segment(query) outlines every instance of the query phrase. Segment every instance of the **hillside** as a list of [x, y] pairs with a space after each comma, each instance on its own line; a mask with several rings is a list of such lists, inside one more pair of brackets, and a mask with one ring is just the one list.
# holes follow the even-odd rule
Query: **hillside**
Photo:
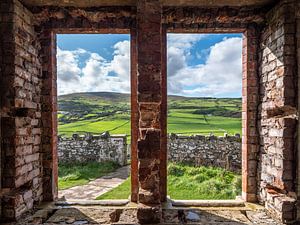
[[[84, 132], [101, 133], [108, 130], [112, 133], [125, 133], [130, 135], [130, 94], [106, 92], [87, 92], [85, 93], [76, 93], [64, 95], [58, 97], [58, 106], [59, 134], [71, 135], [74, 132], [80, 133]], [[241, 128], [241, 98], [199, 98], [170, 95], [168, 98], [168, 132], [189, 134], [200, 133], [207, 134], [212, 132], [221, 135], [225, 132], [232, 133], [240, 132]]]

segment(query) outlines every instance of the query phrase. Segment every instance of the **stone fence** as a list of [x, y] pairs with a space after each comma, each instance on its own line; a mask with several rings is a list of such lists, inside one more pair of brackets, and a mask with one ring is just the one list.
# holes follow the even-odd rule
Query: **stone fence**
[[83, 135], [73, 134], [72, 137], [59, 137], [58, 142], [58, 156], [59, 162], [69, 163], [74, 162], [79, 162], [96, 161], [100, 162], [107, 161], [112, 161], [116, 162], [122, 166], [127, 164], [127, 139], [126, 135], [111, 135], [107, 132], [101, 135], [88, 135], [90, 134]]
[[[215, 136], [204, 136], [198, 135], [186, 136], [171, 134], [168, 138], [168, 160], [174, 162], [179, 162], [190, 163], [198, 166], [202, 165], [207, 166], [212, 166], [221, 167], [232, 171], [241, 172], [241, 140], [240, 135], [219, 137]], [[107, 132], [101, 135], [81, 135], [73, 134], [73, 136], [68, 138], [59, 136], [58, 149], [59, 162], [77, 162], [96, 161], [100, 162], [105, 161], [114, 161], [124, 166], [127, 162], [127, 157], [130, 153], [127, 143], [127, 139], [126, 135], [111, 135]]]
[[224, 168], [233, 171], [237, 172], [241, 172], [241, 140], [240, 135], [233, 136], [229, 136], [225, 135], [224, 137], [195, 135], [191, 136], [181, 136], [174, 134], [170, 134], [168, 142], [168, 160], [174, 162], [181, 162], [190, 163], [195, 165], [212, 166]]

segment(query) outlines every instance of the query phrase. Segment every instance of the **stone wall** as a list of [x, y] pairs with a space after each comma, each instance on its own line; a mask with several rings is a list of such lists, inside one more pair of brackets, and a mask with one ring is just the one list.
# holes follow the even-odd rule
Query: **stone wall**
[[126, 135], [79, 135], [75, 134], [71, 137], [59, 137], [58, 142], [58, 158], [59, 162], [67, 163], [78, 162], [82, 162], [95, 161], [99, 162], [108, 161], [112, 161], [116, 162], [122, 166], [127, 165], [127, 141]]
[[1, 55], [1, 76], [0, 80], [1, 100], [1, 133], [2, 169], [5, 173], [2, 173], [2, 217], [9, 218], [16, 218], [26, 211], [32, 209], [34, 203], [38, 203], [42, 200], [41, 141], [41, 100], [40, 96], [41, 92], [41, 65], [39, 57], [40, 44], [33, 26], [34, 17], [24, 6], [17, 1], [14, 0], [10, 1], [1, 1], [0, 5], [1, 13], [0, 37]]
[[267, 16], [267, 25], [261, 32], [259, 57], [260, 93], [259, 120], [258, 126], [260, 135], [260, 147], [258, 179], [258, 192], [259, 200], [265, 203], [266, 208], [276, 217], [286, 222], [295, 220], [295, 159], [296, 154], [294, 145], [296, 134], [297, 112], [296, 107], [296, 81], [295, 38], [295, 4], [291, 1], [283, 1], [271, 10]]
[[[223, 136], [225, 137], [195, 135], [196, 136], [186, 136], [171, 134], [168, 139], [168, 160], [174, 162], [190, 163], [199, 166], [210, 166], [219, 167], [237, 172], [241, 172], [241, 139], [239, 135], [235, 136]], [[100, 162], [107, 161], [114, 161], [122, 165], [127, 165], [127, 157], [130, 153], [128, 148], [126, 135], [81, 135], [75, 134], [71, 137], [59, 137], [58, 142], [58, 156], [59, 162], [69, 163], [74, 162], [79, 162], [96, 161]]]
[[194, 164], [200, 166], [212, 166], [224, 168], [233, 171], [237, 172], [241, 172], [241, 138], [238, 136], [227, 136], [223, 137], [209, 136], [202, 136], [198, 135], [192, 136], [178, 136], [173, 134], [169, 136], [168, 143], [168, 160], [175, 162], [185, 162]]

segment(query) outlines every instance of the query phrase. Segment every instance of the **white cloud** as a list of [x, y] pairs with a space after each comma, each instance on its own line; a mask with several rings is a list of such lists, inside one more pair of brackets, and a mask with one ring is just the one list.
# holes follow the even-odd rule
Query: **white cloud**
[[[203, 37], [202, 35], [196, 34], [169, 34], [168, 37], [168, 45], [167, 49], [168, 59], [168, 76], [170, 77], [175, 76], [177, 72], [186, 67], [187, 67], [187, 62], [188, 58], [190, 55], [190, 51], [193, 45]], [[176, 84], [169, 84], [172, 86], [176, 86]]]
[[[239, 95], [241, 88], [242, 65], [241, 58], [242, 42], [241, 38], [236, 37], [232, 38], [225, 38], [208, 49], [198, 50], [194, 51], [195, 45], [204, 38], [210, 36], [195, 34], [168, 34], [168, 90], [169, 94], [173, 94], [191, 96], [214, 96], [218, 97]], [[99, 91], [130, 92], [130, 42], [126, 40], [118, 42], [113, 46], [114, 50], [112, 60], [107, 60], [97, 53], [90, 52], [83, 49], [79, 49], [72, 51], [57, 49], [58, 90], [59, 95], [76, 92]], [[204, 60], [204, 63], [194, 64], [189, 63], [192, 51], [198, 53], [192, 60]]]
[[168, 51], [170, 52], [168, 62], [168, 90], [169, 94], [185, 95], [190, 96], [214, 96], [218, 97], [223, 96], [229, 96], [238, 95], [241, 91], [242, 79], [241, 81], [242, 73], [242, 63], [241, 58], [242, 42], [241, 38], [236, 37], [227, 39], [225, 38], [220, 42], [210, 47], [210, 50], [207, 56], [205, 63], [191, 66], [187, 65], [187, 57], [189, 54], [195, 43], [195, 39], [189, 38], [189, 34], [186, 34], [187, 38], [185, 39], [188, 44], [178, 44], [177, 41], [181, 41], [182, 36], [179, 39], [169, 38], [169, 44]]
[[[129, 41], [122, 41], [114, 45], [113, 59], [109, 62], [97, 53], [93, 53], [82, 49], [78, 49], [73, 51], [57, 49], [57, 61], [58, 83], [58, 95], [76, 92], [101, 91], [130, 92], [130, 81], [129, 77], [130, 69], [130, 52]], [[80, 62], [84, 61], [84, 66], [79, 67]], [[110, 72], [116, 75], [114, 76], [109, 76]]]

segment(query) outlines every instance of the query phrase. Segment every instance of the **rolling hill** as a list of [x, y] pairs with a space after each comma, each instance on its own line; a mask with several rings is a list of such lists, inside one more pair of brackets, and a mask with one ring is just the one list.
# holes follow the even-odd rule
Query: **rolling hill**
[[[97, 133], [108, 131], [113, 134], [126, 134], [130, 135], [130, 94], [107, 92], [88, 92], [84, 93], [76, 93], [58, 96], [58, 107], [59, 135], [70, 135], [73, 133], [82, 133], [86, 132]], [[222, 135], [226, 133], [232, 134], [241, 132], [241, 98], [215, 98], [203, 97], [199, 98], [170, 95], [168, 98], [168, 133], [193, 134], [206, 134], [213, 133], [216, 135]]]

